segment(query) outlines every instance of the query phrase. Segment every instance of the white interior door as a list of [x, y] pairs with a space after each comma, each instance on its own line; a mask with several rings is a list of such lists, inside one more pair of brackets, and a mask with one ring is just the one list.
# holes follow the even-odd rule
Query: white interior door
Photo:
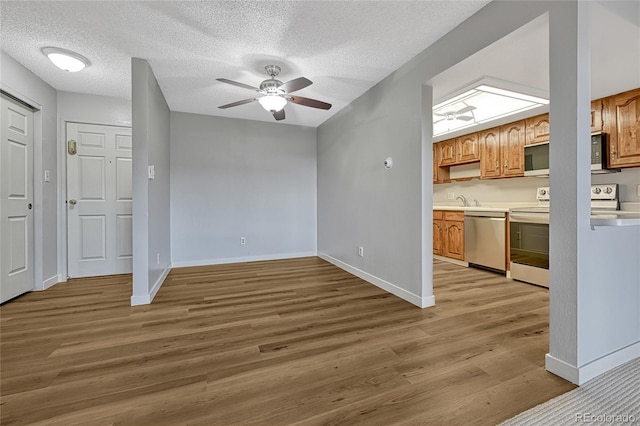
[[68, 275], [73, 278], [128, 273], [132, 272], [132, 143], [131, 128], [111, 126], [75, 123], [68, 122], [66, 126], [67, 138], [67, 211], [68, 233]]
[[0, 303], [33, 289], [34, 285], [33, 260], [34, 246], [33, 225], [33, 114], [31, 110], [2, 95], [1, 100], [0, 197]]

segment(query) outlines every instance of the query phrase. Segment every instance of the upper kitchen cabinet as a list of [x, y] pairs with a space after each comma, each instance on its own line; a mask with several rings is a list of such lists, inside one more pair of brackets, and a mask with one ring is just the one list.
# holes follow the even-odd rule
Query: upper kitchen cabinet
[[509, 177], [524, 176], [524, 161], [525, 131], [526, 123], [524, 119], [519, 121], [500, 126], [500, 135], [501, 157], [503, 161], [503, 165], [502, 176]]
[[540, 143], [549, 141], [549, 114], [544, 114], [533, 117], [526, 118], [526, 133], [525, 144], [527, 145]]
[[457, 158], [456, 163], [459, 164], [469, 163], [479, 161], [478, 133], [474, 133], [459, 137], [456, 140], [456, 154]]
[[481, 179], [498, 178], [502, 176], [500, 141], [500, 133], [499, 128], [496, 127], [479, 132], [478, 136], [480, 151], [480, 165]]
[[635, 167], [640, 166], [640, 88], [612, 96], [604, 99], [604, 127], [605, 131], [608, 135], [608, 166], [614, 168]]
[[456, 164], [456, 139], [451, 139], [449, 140], [443, 141], [436, 144], [438, 148], [439, 160], [439, 166], [448, 166]]
[[437, 144], [433, 144], [433, 183], [444, 183], [449, 181], [449, 176], [450, 176], [448, 167], [440, 167], [440, 148]]
[[591, 132], [594, 133], [603, 131], [603, 99], [596, 99], [591, 102]]

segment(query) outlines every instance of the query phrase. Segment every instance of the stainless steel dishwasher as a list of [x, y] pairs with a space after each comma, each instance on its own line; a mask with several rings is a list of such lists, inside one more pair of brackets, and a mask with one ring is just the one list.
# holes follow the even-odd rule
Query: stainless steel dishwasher
[[465, 211], [464, 226], [464, 260], [470, 264], [489, 268], [500, 271], [506, 271], [506, 215], [502, 212], [478, 211]]

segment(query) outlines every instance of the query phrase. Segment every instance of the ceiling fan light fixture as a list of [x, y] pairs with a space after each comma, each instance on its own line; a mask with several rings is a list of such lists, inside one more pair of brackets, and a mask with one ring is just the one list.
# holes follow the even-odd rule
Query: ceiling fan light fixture
[[42, 47], [42, 53], [56, 66], [64, 71], [73, 72], [78, 72], [90, 65], [90, 61], [83, 56], [71, 51], [65, 49], [54, 47]]
[[282, 110], [287, 103], [287, 100], [283, 97], [276, 94], [266, 95], [262, 97], [258, 98], [258, 101], [263, 108], [267, 111], [272, 112], [276, 112]]

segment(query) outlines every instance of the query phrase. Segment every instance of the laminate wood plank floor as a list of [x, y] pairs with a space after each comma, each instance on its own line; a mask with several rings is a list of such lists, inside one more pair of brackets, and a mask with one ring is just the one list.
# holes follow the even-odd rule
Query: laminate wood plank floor
[[130, 307], [131, 275], [72, 280], [42, 292], [32, 292], [0, 307], [0, 424], [5, 425], [37, 424], [46, 425], [322, 425], [362, 424], [371, 425], [493, 425], [575, 387], [544, 370], [544, 356], [548, 351], [548, 290], [512, 281], [493, 273], [434, 261], [435, 307], [422, 310], [316, 257], [312, 258], [173, 269], [151, 305]]

